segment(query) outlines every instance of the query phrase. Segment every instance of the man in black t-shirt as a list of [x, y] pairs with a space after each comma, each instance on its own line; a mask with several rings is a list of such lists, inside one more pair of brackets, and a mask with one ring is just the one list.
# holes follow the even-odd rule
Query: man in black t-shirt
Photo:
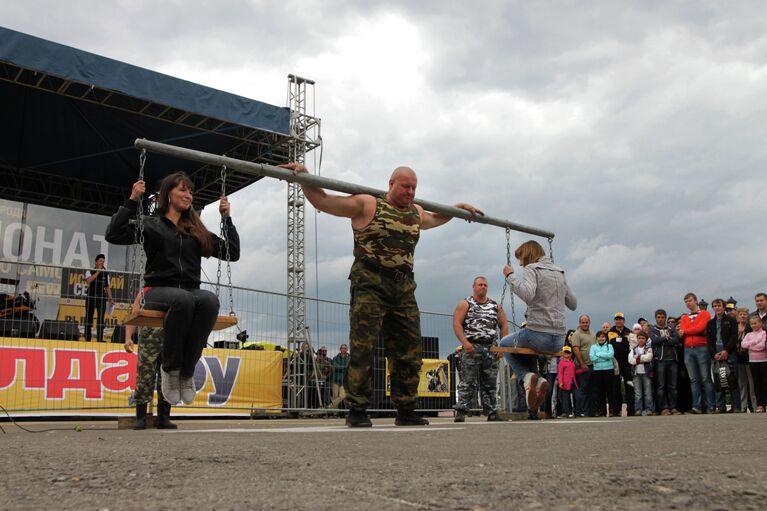
[[97, 321], [97, 342], [103, 342], [103, 336], [105, 321], [105, 316], [107, 301], [111, 305], [115, 304], [111, 294], [109, 277], [105, 269], [105, 254], [98, 254], [95, 259], [95, 271], [88, 270], [85, 274], [85, 281], [88, 285], [86, 300], [85, 340], [90, 342], [92, 336], [91, 332], [94, 316], [94, 312], [98, 312]]

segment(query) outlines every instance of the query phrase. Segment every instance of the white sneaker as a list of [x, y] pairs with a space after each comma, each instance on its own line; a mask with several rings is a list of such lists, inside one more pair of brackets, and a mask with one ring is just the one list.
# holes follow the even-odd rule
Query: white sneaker
[[179, 381], [180, 370], [171, 370], [167, 372], [161, 367], [161, 373], [162, 377], [161, 386], [162, 393], [165, 401], [172, 405], [177, 405], [181, 400]]
[[194, 376], [186, 378], [184, 377], [179, 377], [180, 395], [181, 402], [186, 405], [191, 405], [195, 399], [196, 393], [194, 386]]

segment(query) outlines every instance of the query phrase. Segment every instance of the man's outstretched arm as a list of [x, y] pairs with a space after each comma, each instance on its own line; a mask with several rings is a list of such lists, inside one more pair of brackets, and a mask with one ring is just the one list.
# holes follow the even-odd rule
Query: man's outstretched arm
[[[440, 226], [450, 221], [453, 217], [433, 212], [426, 211], [420, 206], [417, 207], [421, 216], [421, 222], [420, 229], [428, 229]], [[465, 203], [459, 203], [454, 205], [454, 207], [466, 210], [472, 215], [477, 216], [484, 216], [484, 213], [480, 210], [469, 204]]]
[[[364, 195], [358, 195], [344, 196], [328, 194], [324, 189], [316, 187], [307, 186], [302, 184], [301, 186], [305, 196], [314, 207], [320, 211], [336, 216], [350, 218], [354, 219], [363, 215], [366, 198], [372, 199], [372, 196]], [[302, 173], [309, 173], [304, 165], [300, 163], [295, 162], [291, 163], [278, 165], [279, 167], [291, 170], [296, 175]]]

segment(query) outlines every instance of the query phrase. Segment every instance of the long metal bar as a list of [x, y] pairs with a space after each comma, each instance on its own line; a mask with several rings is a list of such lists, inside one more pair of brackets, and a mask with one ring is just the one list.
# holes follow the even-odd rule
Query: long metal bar
[[[225, 165], [229, 168], [253, 175], [269, 177], [289, 182], [295, 182], [309, 186], [322, 188], [350, 194], [384, 195], [386, 191], [310, 174], [304, 174], [294, 175], [291, 171], [271, 165], [244, 161], [232, 158], [179, 147], [138, 138], [133, 145], [138, 149], [145, 149], [150, 152], [183, 159], [190, 160], [217, 166]], [[487, 216], [474, 216], [465, 210], [454, 207], [420, 199], [413, 201], [420, 205], [426, 210], [455, 218], [460, 218], [468, 221], [492, 225], [550, 239], [556, 237], [553, 232]]]

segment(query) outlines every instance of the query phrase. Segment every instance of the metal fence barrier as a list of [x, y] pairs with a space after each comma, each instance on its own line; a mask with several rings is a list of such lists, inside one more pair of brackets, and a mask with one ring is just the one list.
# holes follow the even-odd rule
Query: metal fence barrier
[[[85, 269], [17, 262], [0, 261], [0, 404], [16, 415], [62, 415], [86, 412], [129, 413], [136, 358], [124, 352], [121, 324], [132, 301], [129, 273], [109, 271], [113, 304], [88, 298], [85, 282]], [[348, 303], [306, 297], [307, 344], [292, 352], [287, 349], [287, 298], [286, 294], [233, 286], [231, 290], [235, 313], [239, 321], [237, 327], [212, 333], [195, 375], [198, 398], [192, 406], [179, 408], [178, 412], [199, 413], [253, 414], [257, 412], [287, 410], [288, 367], [299, 367], [302, 403], [291, 411], [334, 411], [343, 406], [338, 398], [342, 386], [338, 366], [334, 369], [333, 359], [339, 355], [341, 346], [349, 343]], [[424, 366], [419, 394], [419, 409], [431, 412], [450, 409], [454, 403], [456, 380], [454, 353], [458, 343], [453, 334], [451, 313], [421, 312], [421, 327], [424, 340]], [[387, 392], [387, 370], [383, 347], [380, 341], [374, 359], [373, 413], [394, 410]], [[503, 409], [511, 410], [517, 392], [503, 362], [499, 375], [499, 392]], [[219, 287], [222, 315], [229, 310], [228, 287]], [[91, 343], [85, 343], [88, 302], [94, 311], [90, 332]], [[201, 287], [216, 292], [217, 284], [206, 282]], [[104, 309], [104, 319], [98, 321], [99, 306]], [[290, 357], [297, 357], [298, 364], [288, 364]]]

